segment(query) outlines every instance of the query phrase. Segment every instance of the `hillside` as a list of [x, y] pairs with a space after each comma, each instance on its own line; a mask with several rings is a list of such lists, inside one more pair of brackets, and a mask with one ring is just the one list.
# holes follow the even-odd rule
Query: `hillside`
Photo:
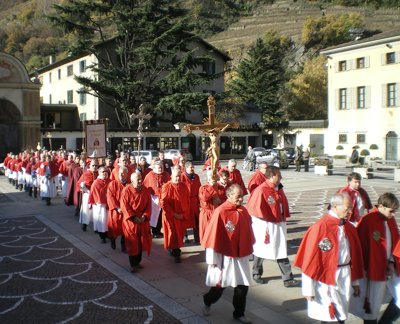
[[253, 16], [249, 17], [243, 17], [237, 22], [233, 24], [225, 31], [208, 38], [207, 41], [219, 48], [228, 52], [230, 56], [234, 58], [243, 54], [246, 48], [258, 38], [263, 36], [266, 31], [273, 30], [283, 35], [289, 36], [296, 42], [300, 41], [302, 29], [305, 21], [308, 17], [317, 18], [323, 14], [327, 15], [354, 12], [360, 13], [364, 18], [365, 25], [367, 29], [386, 31], [400, 26], [400, 9], [382, 9], [376, 10], [372, 8], [329, 6], [325, 6], [322, 10], [318, 4], [303, 0], [276, 0], [274, 4], [261, 6]]

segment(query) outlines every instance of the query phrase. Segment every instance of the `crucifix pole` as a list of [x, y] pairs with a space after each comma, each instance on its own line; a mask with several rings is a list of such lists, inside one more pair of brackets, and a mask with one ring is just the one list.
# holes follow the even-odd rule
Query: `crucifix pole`
[[220, 151], [219, 146], [219, 137], [222, 132], [229, 127], [238, 127], [238, 123], [220, 123], [215, 116], [215, 100], [213, 96], [209, 96], [207, 101], [209, 116], [203, 120], [203, 124], [196, 125], [188, 124], [183, 127], [189, 134], [194, 130], [201, 130], [204, 134], [210, 138], [210, 145], [207, 151], [208, 156], [210, 160], [211, 171], [212, 173], [212, 178], [216, 180], [218, 179], [218, 167]]
[[140, 155], [141, 144], [141, 140], [143, 128], [143, 124], [145, 120], [150, 120], [152, 116], [151, 114], [145, 114], [144, 111], [144, 106], [142, 103], [139, 107], [139, 111], [138, 114], [136, 114], [132, 113], [130, 116], [131, 120], [137, 119], [138, 121], [138, 129], [137, 127], [138, 135], [137, 133], [138, 141], [138, 149], [137, 147], [138, 155], [138, 159]]

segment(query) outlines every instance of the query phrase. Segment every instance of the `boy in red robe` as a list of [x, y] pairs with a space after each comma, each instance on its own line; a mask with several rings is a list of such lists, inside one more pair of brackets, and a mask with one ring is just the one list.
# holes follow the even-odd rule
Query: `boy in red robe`
[[379, 315], [380, 308], [383, 303], [386, 292], [387, 278], [395, 275], [399, 276], [400, 263], [398, 259], [393, 257], [393, 251], [399, 239], [398, 227], [394, 215], [399, 207], [399, 202], [395, 195], [391, 193], [383, 193], [378, 199], [378, 204], [371, 212], [361, 218], [357, 227], [358, 233], [362, 248], [365, 268], [366, 277], [360, 282], [361, 292], [361, 301], [355, 300], [351, 305], [351, 309], [354, 314], [364, 319], [364, 322], [376, 323]]

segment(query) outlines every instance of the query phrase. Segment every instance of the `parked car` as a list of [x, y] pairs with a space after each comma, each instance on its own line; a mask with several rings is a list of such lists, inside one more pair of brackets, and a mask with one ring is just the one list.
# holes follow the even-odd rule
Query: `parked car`
[[256, 161], [257, 167], [260, 162], [267, 162], [268, 165], [276, 166], [281, 168], [284, 169], [288, 168], [289, 165], [287, 157], [287, 153], [285, 149], [280, 149], [272, 148], [274, 149], [269, 149], [265, 152], [260, 155], [256, 157]]
[[253, 150], [256, 157], [263, 154], [267, 153], [267, 149], [263, 147], [254, 147]]
[[258, 164], [261, 162], [266, 162], [268, 165], [280, 167], [279, 158], [276, 153], [274, 155], [272, 150], [265, 150], [267, 151], [257, 156], [256, 157], [256, 165], [258, 168]]
[[164, 158], [173, 160], [175, 158], [179, 156], [183, 156], [187, 161], [191, 161], [193, 160], [193, 156], [192, 155], [188, 150], [182, 149], [168, 149], [164, 151]]
[[[140, 150], [140, 156], [144, 156], [145, 157], [148, 164], [151, 164], [152, 159], [159, 156], [158, 155], [159, 152], [155, 150]], [[132, 151], [131, 150], [131, 155], [134, 155], [136, 158], [137, 164], [139, 161], [138, 151], [136, 150]]]
[[295, 155], [296, 153], [295, 148], [291, 147], [287, 147], [283, 149], [286, 150], [287, 154], [288, 163], [290, 164], [294, 164]]

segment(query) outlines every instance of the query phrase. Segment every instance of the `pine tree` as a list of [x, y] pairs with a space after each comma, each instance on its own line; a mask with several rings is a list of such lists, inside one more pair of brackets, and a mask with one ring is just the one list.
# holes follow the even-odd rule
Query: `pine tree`
[[[83, 85], [83, 91], [95, 95], [114, 108], [116, 115], [121, 126], [131, 128], [130, 114], [138, 109], [140, 103], [157, 112], [169, 112], [181, 116], [184, 112], [201, 108], [206, 100], [207, 94], [195, 92], [195, 87], [215, 79], [216, 75], [196, 72], [195, 68], [211, 61], [211, 56], [198, 54], [196, 47], [188, 48], [198, 40], [195, 35], [189, 32], [191, 27], [188, 22], [187, 11], [179, 8], [177, 1], [165, 0], [99, 0], [95, 1], [75, 0], [56, 7], [58, 14], [50, 18], [54, 23], [63, 27], [65, 32], [76, 36], [76, 42], [69, 47], [71, 55], [85, 52], [93, 54], [98, 59], [98, 64], [90, 68], [99, 76], [95, 79], [76, 77], [77, 81]], [[111, 31], [114, 37], [109, 38]]]
[[268, 32], [264, 39], [259, 38], [250, 48], [247, 53], [247, 57], [243, 59], [235, 70], [233, 79], [228, 85], [229, 93], [240, 103], [259, 108], [263, 111], [263, 120], [268, 123], [279, 123], [282, 119], [284, 115], [281, 105], [280, 97], [280, 93], [285, 81], [285, 71], [284, 62], [287, 51], [291, 48], [291, 42], [285, 38], [278, 38], [274, 32]]

